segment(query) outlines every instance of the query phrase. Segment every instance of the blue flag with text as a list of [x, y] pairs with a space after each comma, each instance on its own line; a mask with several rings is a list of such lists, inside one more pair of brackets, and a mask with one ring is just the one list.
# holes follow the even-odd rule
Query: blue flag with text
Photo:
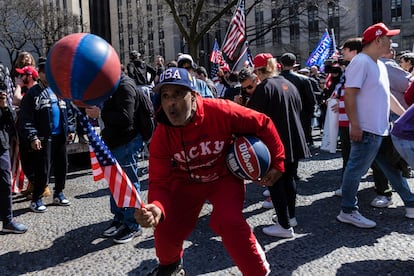
[[324, 61], [330, 57], [332, 53], [333, 41], [328, 32], [327, 30], [323, 35], [317, 46], [306, 61], [306, 65], [309, 67], [315, 65], [319, 66], [320, 67], [324, 62]]

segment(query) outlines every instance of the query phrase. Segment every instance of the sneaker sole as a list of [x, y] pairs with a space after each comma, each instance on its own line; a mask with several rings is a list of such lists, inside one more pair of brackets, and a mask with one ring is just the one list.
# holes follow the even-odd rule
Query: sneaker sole
[[117, 235], [122, 229], [117, 229], [119, 230], [113, 230], [115, 231], [105, 233], [105, 231], [102, 235], [105, 237], [113, 237]]
[[133, 239], [138, 237], [142, 235], [142, 230], [138, 232], [135, 235], [130, 238], [123, 240], [119, 240], [114, 238], [113, 241], [115, 243], [120, 244], [124, 244], [132, 241]]
[[26, 232], [27, 230], [27, 229], [23, 231], [18, 230], [4, 229], [3, 227], [2, 232], [5, 233], [9, 233], [18, 234], [22, 234]]
[[284, 234], [276, 235], [272, 234], [268, 233], [267, 234], [264, 230], [263, 233], [269, 236], [281, 238], [292, 238], [295, 236], [293, 235], [282, 235]]
[[[291, 227], [296, 227], [298, 224], [298, 222], [296, 221], [291, 220], [293, 219], [289, 219], [289, 223]], [[278, 223], [277, 216], [272, 216], [272, 220], [274, 223]]]
[[337, 220], [343, 223], [349, 224], [359, 228], [363, 228], [367, 229], [376, 227], [376, 225], [370, 226], [364, 224], [360, 224], [355, 222], [344, 219], [339, 215], [335, 218], [337, 218]]
[[43, 210], [38, 210], [33, 208], [29, 208], [32, 209], [30, 210], [36, 213], [43, 213], [47, 211], [47, 208]]
[[70, 203], [65, 204], [61, 203], [58, 203], [54, 202], [54, 205], [59, 206], [69, 206], [72, 204]]
[[391, 201], [390, 200], [387, 204], [381, 205], [376, 205], [371, 203], [370, 205], [373, 207], [378, 208], [385, 208], [390, 206], [394, 203]]

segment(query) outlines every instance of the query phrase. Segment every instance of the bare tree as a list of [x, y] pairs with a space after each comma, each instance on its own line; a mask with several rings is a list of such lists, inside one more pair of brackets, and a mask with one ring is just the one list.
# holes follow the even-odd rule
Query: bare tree
[[[188, 45], [189, 51], [194, 57], [198, 57], [199, 49], [199, 45], [204, 35], [214, 30], [214, 26], [220, 21], [229, 22], [233, 11], [239, 0], [228, 1], [224, 1], [218, 5], [211, 2], [218, 2], [203, 0], [198, 1], [180, 0], [164, 0], [169, 6], [173, 17], [182, 36]], [[272, 16], [265, 21], [259, 23], [255, 22], [246, 26], [247, 40], [253, 42], [263, 37], [277, 27], [287, 27], [291, 24], [291, 20], [299, 18], [307, 12], [310, 7], [318, 7], [323, 4], [325, 5], [333, 0], [310, 0], [306, 1], [294, 0], [274, 0], [270, 1], [258, 0], [246, 1], [245, 13], [246, 17], [251, 13], [256, 11], [256, 8], [260, 10], [272, 10]]]
[[209, 32], [214, 25], [224, 16], [228, 15], [232, 8], [237, 4], [238, 0], [225, 1], [229, 3], [217, 6], [210, 3], [212, 1], [201, 0], [197, 1], [191, 0], [164, 0], [169, 6], [173, 17], [181, 34], [188, 45], [189, 52], [192, 56], [197, 58], [199, 55], [199, 44], [205, 34]]
[[80, 20], [79, 16], [69, 14], [55, 6], [51, 5], [42, 5], [43, 2], [38, 0], [14, 0], [12, 1], [0, 0], [0, 46], [6, 49], [10, 59], [10, 63], [13, 64], [20, 51], [24, 50], [32, 53], [37, 56], [46, 55], [55, 42], [66, 35], [73, 32], [77, 32], [80, 25]]

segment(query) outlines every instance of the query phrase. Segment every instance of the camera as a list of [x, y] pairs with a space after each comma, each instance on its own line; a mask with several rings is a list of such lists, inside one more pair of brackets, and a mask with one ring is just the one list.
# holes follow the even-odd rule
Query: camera
[[340, 63], [339, 60], [343, 63], [345, 61], [342, 59], [336, 60], [337, 59], [327, 59], [324, 63], [324, 72], [328, 74], [333, 73], [338, 73], [338, 74], [342, 73], [342, 69], [341, 66], [344, 65]]

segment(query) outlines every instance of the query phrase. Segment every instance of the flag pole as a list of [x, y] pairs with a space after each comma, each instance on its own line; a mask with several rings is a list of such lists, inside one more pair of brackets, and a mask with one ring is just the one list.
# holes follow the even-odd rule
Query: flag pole
[[336, 47], [336, 40], [335, 39], [334, 28], [331, 28], [332, 37], [333, 45], [334, 52], [335, 52], [337, 48]]

